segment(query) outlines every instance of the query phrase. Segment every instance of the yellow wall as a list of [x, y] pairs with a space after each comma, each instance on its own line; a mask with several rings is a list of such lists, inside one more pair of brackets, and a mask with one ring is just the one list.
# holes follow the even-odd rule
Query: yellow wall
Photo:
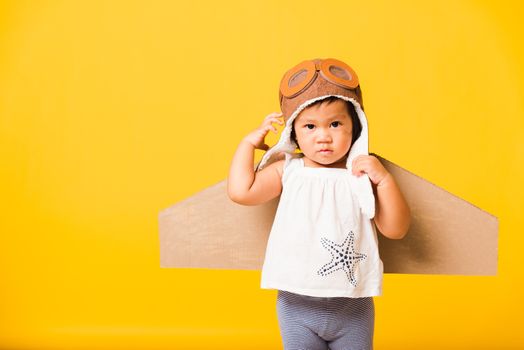
[[259, 290], [260, 271], [160, 269], [157, 212], [225, 178], [237, 142], [269, 113], [278, 110], [278, 84], [284, 71], [302, 60], [317, 57], [335, 57], [348, 62], [359, 73], [370, 127], [370, 149], [500, 218], [499, 275], [490, 277], [385, 275], [383, 296], [376, 298], [375, 349], [510, 349], [524, 346], [521, 322], [524, 309], [522, 206], [524, 171], [523, 41], [522, 9], [502, 1], [331, 1], [185, 1], [13, 1], [0, 2], [0, 176], [1, 190], [0, 249], [0, 349], [281, 349], [275, 306], [275, 291]]

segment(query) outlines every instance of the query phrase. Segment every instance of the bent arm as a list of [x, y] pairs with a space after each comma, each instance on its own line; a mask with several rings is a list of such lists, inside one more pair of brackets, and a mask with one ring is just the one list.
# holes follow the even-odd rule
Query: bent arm
[[283, 161], [279, 161], [271, 164], [264, 169], [256, 173], [254, 169], [254, 155], [255, 147], [249, 142], [243, 139], [239, 145], [234, 155], [230, 168], [227, 186], [229, 196], [231, 200], [239, 204], [248, 205], [258, 205], [277, 197], [281, 192], [282, 187], [281, 182], [282, 165]]
[[389, 172], [380, 184], [376, 186], [376, 210], [374, 220], [378, 228], [383, 235], [391, 239], [402, 239], [406, 234], [409, 228], [411, 219], [410, 214], [410, 210], [397, 184], [392, 175]]
[[235, 199], [243, 197], [249, 190], [254, 180], [254, 155], [255, 147], [250, 143], [244, 139], [243, 139], [238, 146], [234, 155], [230, 168], [228, 180], [228, 194], [231, 199], [236, 202]]

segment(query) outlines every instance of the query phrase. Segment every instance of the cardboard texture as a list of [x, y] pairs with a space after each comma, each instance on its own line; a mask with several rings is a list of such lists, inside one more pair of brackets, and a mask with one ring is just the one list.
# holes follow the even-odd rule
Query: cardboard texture
[[[379, 156], [375, 155], [394, 177], [411, 209], [412, 219], [410, 230], [403, 240], [392, 240], [385, 237], [378, 231], [380, 256], [384, 264], [384, 273], [475, 275], [496, 275], [498, 258], [498, 221], [496, 217]], [[227, 179], [159, 212], [161, 267], [257, 270], [262, 269], [267, 241], [278, 204], [279, 197], [259, 206], [242, 206], [231, 201], [227, 194]]]

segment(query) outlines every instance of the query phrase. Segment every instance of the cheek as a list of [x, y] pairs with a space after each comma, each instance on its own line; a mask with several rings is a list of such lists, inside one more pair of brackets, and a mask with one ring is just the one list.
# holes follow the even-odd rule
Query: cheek
[[305, 130], [300, 129], [299, 130], [295, 130], [295, 133], [297, 141], [300, 142], [301, 140], [305, 140], [307, 137], [308, 136], [306, 132], [303, 131]]
[[344, 131], [340, 133], [338, 138], [339, 142], [350, 145], [352, 140], [352, 133], [350, 129], [349, 132], [346, 130], [344, 130]]
[[302, 132], [304, 133], [297, 133], [296, 136], [297, 141], [302, 148], [306, 147], [307, 148], [309, 144], [311, 144], [312, 137], [311, 133], [306, 133]]
[[346, 129], [344, 131], [344, 136], [347, 138], [351, 139], [352, 137], [352, 129], [350, 128]]

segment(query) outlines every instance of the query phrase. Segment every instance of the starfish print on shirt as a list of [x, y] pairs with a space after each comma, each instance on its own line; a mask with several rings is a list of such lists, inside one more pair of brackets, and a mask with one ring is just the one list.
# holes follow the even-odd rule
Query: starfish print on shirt
[[354, 245], [355, 240], [353, 231], [350, 231], [343, 243], [339, 245], [324, 237], [321, 238], [321, 242], [324, 247], [329, 250], [332, 257], [331, 261], [323, 266], [317, 273], [322, 276], [328, 275], [338, 270], [342, 269], [346, 274], [350, 283], [356, 287], [357, 283], [354, 273], [356, 263], [364, 260], [367, 256], [363, 254], [355, 252]]

